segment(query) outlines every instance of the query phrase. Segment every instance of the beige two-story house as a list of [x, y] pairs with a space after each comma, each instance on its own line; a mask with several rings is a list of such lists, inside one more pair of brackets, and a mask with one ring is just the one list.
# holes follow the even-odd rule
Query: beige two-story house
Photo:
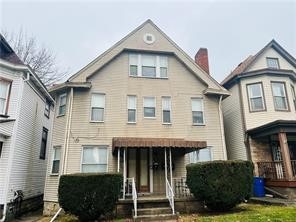
[[[253, 161], [255, 165], [255, 172], [257, 176], [261, 176], [266, 178], [266, 185], [270, 186], [282, 191], [287, 190], [291, 191], [290, 196], [292, 198], [296, 188], [296, 100], [295, 96], [296, 82], [296, 59], [284, 49], [274, 39], [254, 56], [250, 56], [236, 67], [232, 73], [221, 83], [227, 89], [231, 92], [231, 95], [223, 101], [223, 112], [225, 124], [225, 132], [228, 155], [229, 159], [249, 159]], [[290, 188], [292, 189], [282, 189], [278, 187]]]
[[[228, 95], [228, 91], [222, 87], [207, 73], [208, 69], [207, 53], [206, 49], [201, 49], [196, 57], [196, 62], [203, 62], [204, 70], [151, 21], [148, 20], [70, 78], [64, 83], [51, 88], [51, 92], [55, 97], [57, 103], [53, 129], [53, 140], [51, 150], [52, 159], [49, 160], [44, 200], [44, 213], [49, 214], [58, 209], [58, 190], [59, 176], [63, 174], [98, 172], [122, 172], [124, 177], [122, 200], [135, 191], [139, 196], [156, 194], [164, 198], [173, 186], [173, 180], [184, 177], [186, 173], [186, 164], [192, 161], [205, 159], [210, 160], [223, 160], [227, 159], [224, 138], [223, 118], [221, 108], [222, 98]], [[191, 156], [187, 154], [194, 152]]]

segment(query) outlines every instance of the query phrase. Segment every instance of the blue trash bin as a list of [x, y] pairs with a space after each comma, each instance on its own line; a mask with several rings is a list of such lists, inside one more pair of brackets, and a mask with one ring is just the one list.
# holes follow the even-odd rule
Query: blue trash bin
[[264, 178], [260, 177], [254, 177], [253, 190], [254, 188], [254, 196], [257, 197], [263, 197], [265, 196], [264, 183]]

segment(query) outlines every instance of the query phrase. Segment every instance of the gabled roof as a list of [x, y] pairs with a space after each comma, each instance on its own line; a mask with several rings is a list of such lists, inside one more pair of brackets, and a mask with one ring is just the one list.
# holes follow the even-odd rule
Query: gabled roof
[[210, 88], [215, 90], [219, 93], [219, 92], [223, 92], [223, 94], [228, 94], [228, 91], [225, 89], [215, 80], [209, 75], [200, 67], [196, 64], [194, 60], [189, 56], [174, 42], [161, 30], [149, 19], [110, 48], [95, 59], [75, 74], [68, 79], [69, 82], [73, 82], [77, 81], [80, 82], [84, 82], [92, 75], [98, 70], [103, 67], [109, 62], [125, 50], [132, 50], [123, 45], [125, 42], [136, 33], [141, 30], [144, 26], [150, 25], [165, 39], [170, 43], [170, 47], [174, 50], [167, 51], [163, 51], [163, 53], [172, 53], [190, 70], [203, 82]]
[[227, 84], [238, 76], [243, 74], [258, 58], [260, 55], [264, 53], [267, 49], [272, 48], [276, 51], [284, 58], [293, 66], [296, 67], [296, 59], [291, 55], [278, 43], [273, 39], [263, 48], [255, 55], [253, 56], [251, 55], [242, 62], [221, 82], [221, 85], [225, 86]]
[[10, 46], [2, 35], [1, 33], [0, 35], [0, 59], [2, 59], [11, 63], [19, 65], [24, 65], [24, 64], [16, 54], [12, 48]]

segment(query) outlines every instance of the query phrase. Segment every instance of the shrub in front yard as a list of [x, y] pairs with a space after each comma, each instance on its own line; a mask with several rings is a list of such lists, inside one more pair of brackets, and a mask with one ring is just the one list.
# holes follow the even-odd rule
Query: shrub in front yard
[[204, 202], [209, 209], [220, 211], [225, 211], [230, 209], [244, 200], [249, 198], [252, 194], [253, 174], [253, 164], [249, 161], [212, 161], [210, 162], [205, 162], [187, 165], [187, 184], [191, 192], [198, 199]]
[[120, 193], [120, 189], [122, 182], [122, 175], [115, 173], [104, 173], [100, 174], [78, 174], [62, 175], [60, 179], [58, 192], [59, 202], [60, 206], [67, 212], [77, 216], [80, 221], [92, 221], [98, 219], [102, 215], [112, 213], [116, 202]]

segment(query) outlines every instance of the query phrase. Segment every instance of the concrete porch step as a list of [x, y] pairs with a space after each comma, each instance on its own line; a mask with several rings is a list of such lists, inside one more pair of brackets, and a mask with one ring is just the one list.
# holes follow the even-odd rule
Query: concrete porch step
[[163, 214], [159, 215], [145, 215], [139, 216], [135, 218], [134, 216], [133, 221], [137, 222], [140, 221], [153, 221], [155, 222], [160, 221], [158, 222], [165, 221], [177, 221], [178, 217], [178, 215], [174, 214], [176, 215], [168, 214]]
[[[169, 207], [161, 207], [155, 208], [156, 207], [152, 208], [146, 208], [138, 209], [137, 212], [138, 216], [153, 215], [161, 215], [172, 214], [172, 209]], [[134, 210], [132, 210], [133, 216], [134, 214]]]

